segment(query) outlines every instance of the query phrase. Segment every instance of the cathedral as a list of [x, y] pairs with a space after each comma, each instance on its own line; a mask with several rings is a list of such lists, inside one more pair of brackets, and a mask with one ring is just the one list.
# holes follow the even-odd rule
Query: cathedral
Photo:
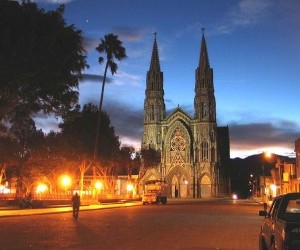
[[229, 148], [229, 134], [228, 127], [218, 127], [216, 121], [216, 102], [214, 93], [213, 70], [210, 66], [206, 42], [204, 34], [202, 36], [199, 63], [196, 69], [195, 77], [194, 115], [193, 117], [180, 108], [179, 106], [169, 114], [166, 114], [166, 110], [164, 98], [164, 83], [163, 74], [160, 65], [157, 40], [155, 35], [152, 51], [150, 66], [146, 79], [146, 87], [144, 105], [144, 128], [141, 149], [147, 149], [151, 148], [160, 152], [161, 158], [161, 162], [156, 166], [146, 170], [142, 177], [142, 183], [154, 179], [167, 181], [168, 187], [168, 196], [176, 198], [197, 198], [216, 197], [228, 194], [230, 188], [226, 165], [230, 157]]

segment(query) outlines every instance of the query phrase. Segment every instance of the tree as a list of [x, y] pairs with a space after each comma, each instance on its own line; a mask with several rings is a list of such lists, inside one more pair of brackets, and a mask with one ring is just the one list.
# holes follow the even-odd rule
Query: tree
[[86, 53], [82, 45], [82, 32], [78, 30], [72, 25], [67, 25], [63, 17], [64, 7], [62, 4], [57, 10], [47, 12], [38, 8], [36, 4], [29, 1], [22, 1], [22, 4], [16, 1], [0, 0], [0, 48], [0, 131], [4, 131], [3, 127], [14, 123], [16, 119], [26, 119], [39, 112], [52, 113], [59, 115], [63, 114], [74, 107], [78, 100], [78, 92], [77, 90], [82, 70], [88, 66], [86, 62]]
[[0, 136], [0, 184], [1, 186], [2, 182], [6, 180], [6, 172], [8, 167], [16, 163], [17, 161], [17, 153], [18, 145], [14, 139], [10, 137], [6, 136]]
[[[95, 138], [96, 130], [96, 122], [99, 110], [95, 105], [89, 103], [84, 105], [82, 109], [78, 104], [75, 110], [69, 112], [67, 115], [63, 116], [63, 122], [59, 126], [61, 129], [62, 140], [65, 145], [65, 151], [69, 153], [71, 158], [77, 159], [79, 155], [85, 155], [88, 160], [93, 160], [93, 149], [94, 145], [93, 140]], [[101, 134], [99, 135], [102, 139], [97, 152], [101, 157], [100, 163], [103, 164], [108, 161], [111, 161], [118, 151], [119, 151], [120, 143], [118, 136], [115, 135], [115, 130], [111, 123], [109, 116], [104, 112], [100, 112], [102, 122], [100, 128]]]
[[102, 105], [103, 101], [104, 91], [106, 81], [106, 77], [108, 68], [110, 68], [112, 75], [114, 75], [117, 71], [118, 66], [117, 65], [115, 61], [115, 60], [119, 60], [119, 61], [127, 57], [125, 48], [122, 46], [122, 42], [118, 39], [118, 36], [111, 33], [108, 33], [110, 34], [104, 36], [104, 39], [101, 39], [101, 42], [96, 49], [100, 54], [103, 53], [107, 54], [105, 59], [101, 55], [98, 60], [100, 64], [104, 62], [106, 58], [106, 63], [104, 73], [100, 98], [99, 105], [99, 113], [97, 121], [97, 129], [95, 145], [94, 154], [94, 161], [95, 159], [96, 161], [98, 148], [101, 118]]
[[142, 149], [141, 151], [142, 163], [143, 161], [142, 167], [140, 170], [140, 179], [145, 175], [148, 169], [157, 167], [161, 162], [161, 154], [159, 150], [156, 150], [152, 148], [147, 148], [149, 149]]
[[130, 180], [132, 175], [132, 174], [137, 173], [140, 166], [140, 160], [139, 153], [136, 152], [133, 146], [122, 146], [120, 150], [117, 161], [120, 168], [121, 174], [125, 174], [122, 172], [125, 170], [127, 175]]
[[[67, 115], [63, 116], [63, 123], [58, 126], [61, 128], [61, 154], [63, 154], [66, 159], [73, 162], [75, 166], [79, 166], [80, 174], [81, 178], [80, 182], [82, 187], [83, 181], [84, 173], [89, 170], [93, 162], [93, 154], [94, 140], [96, 132], [96, 122], [99, 109], [94, 105], [90, 103], [85, 105], [81, 109], [79, 105], [74, 110], [69, 112]], [[98, 154], [101, 160], [98, 165], [98, 170], [101, 175], [106, 175], [108, 171], [111, 167], [116, 167], [112, 163], [119, 150], [120, 144], [119, 138], [115, 134], [114, 128], [111, 124], [108, 116], [105, 112], [101, 112], [101, 134], [99, 135], [102, 139], [99, 145]], [[110, 170], [109, 173], [114, 173], [115, 171]]]
[[51, 169], [48, 159], [48, 152], [44, 134], [41, 130], [37, 130], [32, 119], [27, 119], [23, 124], [19, 123], [15, 123], [11, 128], [15, 137], [0, 136], [0, 167], [6, 171], [7, 177], [8, 180], [16, 176], [18, 180], [17, 192], [22, 191], [28, 192], [38, 180], [41, 180], [48, 175]]

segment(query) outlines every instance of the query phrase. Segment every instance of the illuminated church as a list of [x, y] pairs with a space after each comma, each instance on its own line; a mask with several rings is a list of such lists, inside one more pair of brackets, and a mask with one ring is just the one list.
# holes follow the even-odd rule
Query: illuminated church
[[148, 180], [156, 179], [165, 180], [168, 184], [168, 196], [180, 198], [191, 197], [198, 198], [215, 197], [228, 194], [229, 190], [229, 181], [227, 177], [226, 165], [230, 157], [229, 150], [229, 136], [228, 127], [218, 127], [216, 121], [216, 102], [214, 93], [213, 70], [210, 66], [205, 38], [203, 33], [202, 38], [199, 64], [196, 69], [195, 78], [194, 116], [192, 117], [178, 106], [177, 108], [167, 115], [164, 98], [164, 84], [163, 73], [161, 70], [156, 35], [154, 41], [149, 71], [147, 72], [145, 97], [144, 106], [144, 128], [141, 149], [152, 148], [158, 150], [161, 154], [161, 163], [154, 168], [148, 169], [146, 173], [142, 178], [142, 183]]

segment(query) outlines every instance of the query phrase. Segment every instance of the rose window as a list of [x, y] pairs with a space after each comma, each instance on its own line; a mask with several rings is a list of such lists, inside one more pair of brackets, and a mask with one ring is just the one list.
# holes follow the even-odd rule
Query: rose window
[[181, 151], [185, 150], [185, 141], [182, 135], [181, 131], [177, 130], [176, 130], [175, 134], [171, 141], [171, 149], [175, 151]]

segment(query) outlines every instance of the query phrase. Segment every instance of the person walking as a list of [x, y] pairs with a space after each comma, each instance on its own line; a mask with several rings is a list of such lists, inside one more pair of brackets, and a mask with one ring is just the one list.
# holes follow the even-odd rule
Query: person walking
[[77, 192], [73, 195], [72, 199], [73, 213], [73, 218], [76, 219], [78, 218], [80, 203], [80, 195], [79, 197], [78, 192]]

